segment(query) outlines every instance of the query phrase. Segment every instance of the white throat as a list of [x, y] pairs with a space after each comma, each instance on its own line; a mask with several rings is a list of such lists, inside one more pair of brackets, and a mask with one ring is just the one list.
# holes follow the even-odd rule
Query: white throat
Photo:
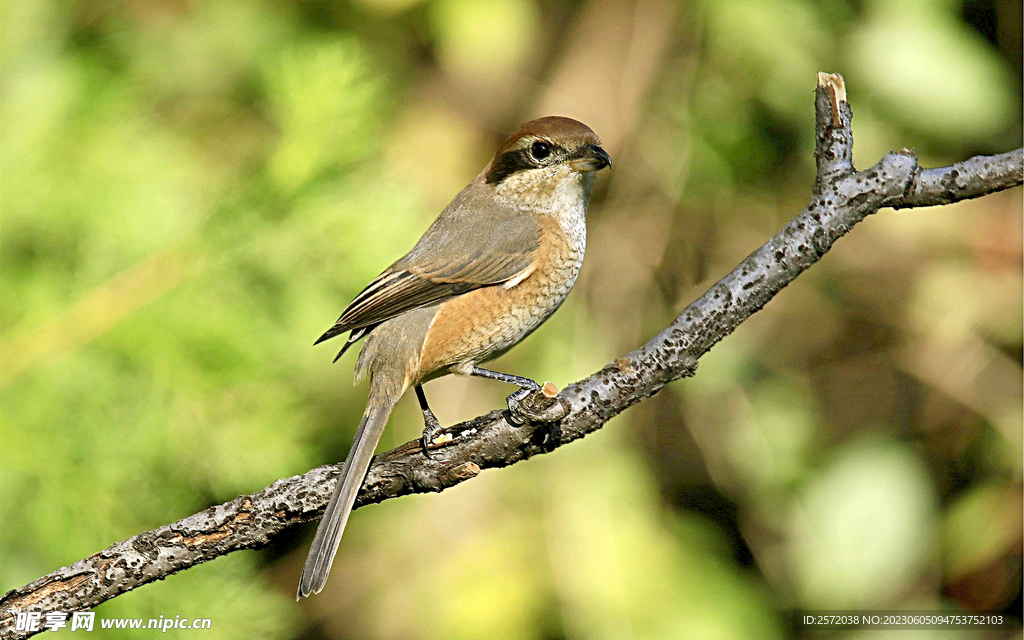
[[579, 215], [584, 215], [594, 181], [594, 172], [579, 173], [566, 165], [556, 165], [548, 167], [520, 171], [509, 176], [496, 185], [496, 197], [506, 205], [529, 210], [538, 213], [546, 213], [559, 216], [570, 210], [579, 210]]

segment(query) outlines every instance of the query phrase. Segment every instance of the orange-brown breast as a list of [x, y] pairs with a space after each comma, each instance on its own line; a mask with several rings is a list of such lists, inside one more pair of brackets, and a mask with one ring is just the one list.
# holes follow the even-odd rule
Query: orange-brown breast
[[540, 214], [537, 218], [541, 233], [530, 274], [513, 286], [497, 285], [476, 290], [443, 303], [439, 307], [424, 341], [418, 369], [414, 379], [423, 381], [451, 371], [459, 371], [499, 356], [528, 335], [553, 313], [564, 300], [575, 281], [582, 263], [585, 246], [585, 223], [583, 210], [556, 217], [549, 214]]

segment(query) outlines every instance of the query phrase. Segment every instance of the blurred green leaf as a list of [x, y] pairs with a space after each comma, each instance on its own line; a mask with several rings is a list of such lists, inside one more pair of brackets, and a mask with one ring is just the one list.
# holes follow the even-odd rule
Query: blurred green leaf
[[872, 609], [916, 582], [934, 560], [939, 545], [933, 524], [937, 515], [929, 475], [912, 450], [888, 438], [876, 438], [847, 445], [794, 502], [790, 524], [788, 557], [793, 566], [799, 600], [806, 609]]
[[985, 141], [1006, 128], [1020, 109], [1019, 96], [1014, 96], [1009, 72], [981, 36], [955, 21], [953, 4], [941, 1], [898, 3], [874, 1], [869, 20], [851, 36], [851, 65], [856, 74], [876, 96], [891, 117], [910, 128], [944, 140]]
[[328, 168], [361, 160], [377, 151], [381, 111], [383, 106], [381, 77], [373, 72], [374, 62], [353, 37], [304, 42], [288, 48], [265, 70], [266, 91], [271, 101], [275, 120], [280, 129], [280, 142], [270, 161], [269, 172], [273, 180], [285, 190], [293, 190]]

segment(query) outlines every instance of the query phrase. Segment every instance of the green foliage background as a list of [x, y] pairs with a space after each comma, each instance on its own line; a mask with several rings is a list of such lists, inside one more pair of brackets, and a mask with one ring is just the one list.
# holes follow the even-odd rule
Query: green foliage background
[[[558, 113], [583, 119], [605, 138], [616, 168], [597, 185], [584, 275], [561, 312], [496, 367], [563, 385], [634, 348], [804, 206], [813, 180], [813, 89], [817, 70], [844, 73], [853, 109], [858, 164], [865, 167], [890, 147], [912, 146], [933, 166], [1021, 145], [1021, 3], [937, 0], [781, 0], [536, 2], [532, 0], [75, 1], [20, 0], [1, 4], [0, 368], [0, 589], [14, 588], [120, 540], [345, 455], [366, 392], [349, 384], [353, 355], [331, 367], [332, 351], [309, 346], [364, 283], [411, 246], [439, 209], [486, 163], [498, 137], [529, 117]], [[785, 612], [794, 608], [1002, 610], [1019, 620], [1021, 572], [1021, 196], [1019, 190], [941, 209], [881, 213], [863, 224], [817, 266], [702, 360], [698, 377], [676, 384], [580, 443], [434, 496], [406, 498], [359, 511], [352, 521], [326, 593], [296, 605], [293, 591], [312, 528], [277, 541], [271, 550], [231, 555], [103, 604], [98, 616], [212, 618], [212, 630], [167, 632], [166, 637], [245, 638], [779, 638], [798, 634]], [[506, 389], [482, 381], [440, 380], [426, 387], [443, 423], [499, 406]], [[413, 439], [421, 428], [414, 401], [405, 400], [381, 446]]]

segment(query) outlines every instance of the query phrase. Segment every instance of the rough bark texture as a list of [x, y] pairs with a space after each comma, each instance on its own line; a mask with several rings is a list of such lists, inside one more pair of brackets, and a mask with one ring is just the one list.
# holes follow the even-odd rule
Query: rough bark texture
[[[526, 400], [539, 406], [561, 401], [569, 411], [556, 430], [549, 424], [511, 425], [499, 410], [446, 429], [453, 439], [427, 459], [414, 441], [375, 457], [356, 507], [412, 493], [438, 492], [476, 476], [482, 469], [503, 467], [584, 437], [630, 406], [656, 393], [667, 383], [694, 374], [700, 357], [770, 300], [779, 291], [820, 258], [858, 222], [883, 207], [904, 208], [946, 204], [1022, 185], [1022, 149], [995, 156], [973, 158], [950, 167], [921, 170], [913, 151], [890, 152], [871, 168], [857, 172], [853, 169], [851, 115], [841, 76], [820, 73], [815, 102], [817, 176], [810, 205], [687, 308], [668, 327], [639, 348], [550, 398], [539, 391]], [[258, 548], [286, 529], [318, 518], [332, 493], [341, 463], [323, 466], [302, 475], [279, 480], [264, 489], [131, 538], [5, 594], [0, 600], [0, 637], [23, 638], [33, 634], [14, 631], [17, 611], [72, 611], [88, 609], [139, 586], [236, 550]]]

